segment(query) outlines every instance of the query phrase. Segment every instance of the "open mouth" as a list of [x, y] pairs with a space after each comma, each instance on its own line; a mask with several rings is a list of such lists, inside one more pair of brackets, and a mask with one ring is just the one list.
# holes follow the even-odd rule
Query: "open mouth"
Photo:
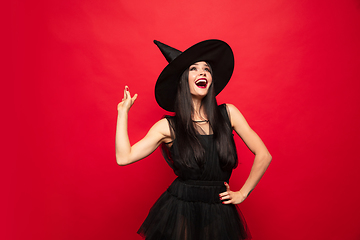
[[207, 79], [203, 78], [198, 79], [195, 83], [198, 87], [202, 88], [206, 88], [208, 81], [207, 83]]

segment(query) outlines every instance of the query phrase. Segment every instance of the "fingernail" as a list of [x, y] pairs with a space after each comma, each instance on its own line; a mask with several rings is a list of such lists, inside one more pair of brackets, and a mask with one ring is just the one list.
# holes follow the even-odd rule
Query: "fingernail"
[[220, 197], [220, 200], [222, 200], [222, 197]]

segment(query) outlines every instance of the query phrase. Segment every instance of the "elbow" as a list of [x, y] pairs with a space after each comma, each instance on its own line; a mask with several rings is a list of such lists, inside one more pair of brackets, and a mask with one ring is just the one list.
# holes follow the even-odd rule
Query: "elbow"
[[125, 166], [129, 164], [126, 158], [122, 157], [121, 157], [118, 155], [116, 155], [116, 161], [119, 166]]
[[266, 158], [267, 165], [269, 165], [271, 163], [272, 159], [272, 157], [270, 153], [268, 152], [266, 155], [265, 160]]
[[267, 168], [271, 162], [272, 161], [272, 157], [270, 153], [268, 151], [266, 152], [265, 152], [261, 154], [260, 153], [259, 159], [259, 163]]
[[116, 160], [117, 164], [120, 166], [125, 166], [129, 164], [123, 161]]
[[117, 164], [120, 166], [126, 166], [128, 164], [117, 161]]

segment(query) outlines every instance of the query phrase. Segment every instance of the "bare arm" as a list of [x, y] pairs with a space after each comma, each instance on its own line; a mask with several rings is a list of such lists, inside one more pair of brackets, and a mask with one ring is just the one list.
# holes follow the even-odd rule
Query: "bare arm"
[[128, 112], [133, 104], [137, 97], [137, 94], [135, 94], [132, 99], [127, 87], [125, 87], [123, 100], [118, 105], [118, 114], [117, 121], [115, 142], [116, 156], [116, 160], [119, 165], [127, 165], [135, 162], [144, 158], [149, 155], [164, 141], [170, 138], [170, 132], [168, 124], [166, 119], [162, 119], [153, 125], [145, 137], [131, 147], [130, 143], [127, 130], [128, 124]]
[[221, 195], [222, 199], [229, 199], [223, 203], [227, 204], [231, 203], [236, 204], [241, 203], [250, 193], [255, 187], [258, 183], [265, 172], [270, 163], [272, 158], [269, 152], [263, 142], [260, 138], [250, 127], [243, 116], [237, 108], [231, 104], [227, 104], [228, 109], [232, 126], [235, 131], [242, 139], [247, 146], [255, 155], [254, 162], [249, 175], [246, 181], [243, 186], [240, 190], [236, 192], [232, 192], [226, 183], [227, 191]]

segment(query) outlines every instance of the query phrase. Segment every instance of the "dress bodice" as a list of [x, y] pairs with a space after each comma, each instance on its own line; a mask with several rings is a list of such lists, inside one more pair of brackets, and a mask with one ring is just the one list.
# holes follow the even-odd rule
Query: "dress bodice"
[[182, 149], [179, 149], [175, 139], [172, 146], [171, 145], [170, 150], [172, 161], [168, 161], [169, 165], [174, 170], [175, 174], [184, 180], [201, 180], [224, 181], [228, 181], [231, 175], [231, 171], [225, 171], [221, 168], [218, 156], [214, 142], [213, 135], [198, 135], [198, 138], [203, 147], [205, 151], [205, 159], [204, 164], [200, 165], [196, 164], [192, 167], [185, 166], [179, 162], [179, 152]]
[[[164, 156], [170, 166], [174, 171], [177, 176], [184, 180], [201, 180], [224, 181], [228, 181], [231, 175], [232, 170], [226, 170], [222, 169], [219, 158], [215, 142], [214, 135], [201, 135], [197, 135], [197, 136], [205, 152], [203, 164], [195, 164], [191, 167], [186, 166], [180, 162], [180, 156], [179, 152], [181, 151], [177, 143], [176, 138], [172, 141], [171, 147], [163, 146]], [[230, 122], [226, 109], [225, 104], [219, 106], [220, 110], [224, 116], [226, 120], [225, 124], [229, 124]], [[166, 116], [170, 127], [173, 127], [174, 123], [174, 117], [170, 116]], [[191, 161], [195, 163], [195, 157], [192, 157]]]

